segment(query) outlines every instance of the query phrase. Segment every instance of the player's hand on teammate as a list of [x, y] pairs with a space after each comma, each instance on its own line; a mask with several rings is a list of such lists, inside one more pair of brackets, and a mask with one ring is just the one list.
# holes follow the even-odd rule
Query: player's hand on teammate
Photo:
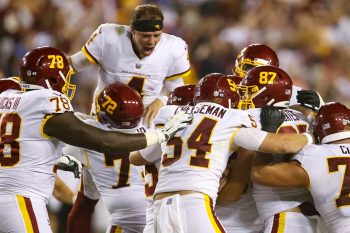
[[68, 155], [63, 155], [65, 156], [61, 156], [57, 161], [56, 166], [57, 164], [57, 169], [67, 171], [69, 171], [73, 173], [75, 178], [80, 178], [80, 177], [82, 170], [82, 166], [81, 162], [76, 159], [75, 157]]
[[220, 179], [218, 192], [219, 192], [224, 188], [227, 183], [229, 174], [230, 173], [228, 168], [226, 168], [223, 173], [221, 178]]
[[265, 106], [261, 108], [260, 119], [262, 127], [262, 130], [267, 132], [274, 133], [275, 133], [280, 126], [284, 121], [285, 117], [285, 113], [284, 113], [283, 109], [277, 107], [271, 106]]
[[314, 111], [318, 111], [321, 106], [324, 105], [323, 99], [322, 98], [317, 91], [311, 90], [301, 90], [297, 92], [297, 102], [302, 106], [306, 108], [310, 109]]
[[148, 126], [148, 128], [150, 128], [154, 119], [156, 116], [160, 108], [164, 106], [164, 102], [158, 98], [156, 99], [144, 109], [143, 118], [143, 124]]
[[176, 132], [186, 127], [191, 123], [192, 117], [193, 117], [191, 113], [187, 113], [183, 111], [181, 111], [177, 113], [160, 129], [156, 129], [160, 143], [167, 141], [174, 136]]

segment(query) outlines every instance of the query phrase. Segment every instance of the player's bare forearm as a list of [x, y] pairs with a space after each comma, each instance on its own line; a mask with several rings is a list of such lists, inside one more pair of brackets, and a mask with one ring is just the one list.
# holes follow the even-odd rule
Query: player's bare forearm
[[227, 182], [223, 189], [219, 193], [217, 201], [218, 204], [224, 204], [231, 203], [237, 200], [243, 192], [247, 185], [249, 181], [251, 167], [252, 163], [255, 153], [254, 151], [247, 150], [243, 148], [239, 148], [238, 153], [237, 159], [231, 161], [228, 166], [230, 171]]
[[55, 184], [53, 192], [53, 196], [57, 199], [63, 203], [68, 204], [73, 204], [73, 198], [74, 194], [68, 186], [57, 176], [55, 178]]
[[251, 178], [253, 182], [262, 185], [274, 187], [308, 187], [308, 176], [306, 172], [298, 165], [294, 163], [289, 163], [283, 162], [281, 163], [271, 163], [266, 165], [262, 165], [255, 167], [252, 171]]
[[80, 120], [71, 112], [67, 112], [53, 116], [49, 119], [44, 126], [44, 133], [50, 136], [52, 136], [68, 144], [92, 150], [103, 153], [114, 153], [122, 151], [127, 152], [135, 151], [146, 147], [146, 138], [144, 134], [128, 134], [112, 131], [106, 131], [86, 124]]

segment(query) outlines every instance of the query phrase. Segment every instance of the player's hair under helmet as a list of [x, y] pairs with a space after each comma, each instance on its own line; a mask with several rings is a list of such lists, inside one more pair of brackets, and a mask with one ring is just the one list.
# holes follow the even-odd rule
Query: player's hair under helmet
[[75, 93], [76, 86], [70, 83], [71, 76], [74, 73], [65, 55], [59, 49], [52, 47], [45, 46], [36, 48], [26, 53], [22, 60], [20, 67], [20, 77], [22, 80], [23, 84], [21, 84], [23, 88], [28, 90], [39, 89], [52, 89], [56, 91], [60, 92], [64, 94], [70, 99], [72, 99]]
[[320, 109], [315, 119], [315, 132], [318, 142], [323, 144], [343, 139], [350, 138], [350, 109], [340, 103], [334, 102], [323, 105]]
[[96, 110], [97, 120], [102, 123], [112, 128], [117, 128], [125, 129], [132, 128], [136, 127], [139, 123], [141, 119], [144, 109], [141, 97], [136, 90], [132, 88], [125, 84], [117, 82], [113, 84], [106, 86], [102, 91], [96, 98]]
[[239, 95], [237, 91], [237, 88], [233, 81], [224, 74], [218, 73], [211, 73], [203, 77], [198, 83], [195, 88], [194, 95], [194, 99], [193, 101], [195, 105], [202, 102], [210, 102], [219, 104], [226, 108], [237, 108], [239, 101]]
[[194, 91], [196, 86], [197, 85], [186, 85], [175, 88], [169, 95], [168, 102], [167, 100], [167, 105], [189, 105], [193, 106]]
[[241, 94], [240, 108], [244, 109], [255, 108], [260, 108], [267, 105], [286, 108], [289, 106], [290, 100], [292, 93], [292, 89], [293, 83], [291, 79], [287, 73], [280, 68], [273, 66], [259, 66], [250, 70], [242, 80], [239, 86], [240, 96]]
[[264, 65], [268, 65], [279, 66], [279, 60], [276, 53], [269, 46], [262, 44], [251, 44], [240, 51], [240, 52], [236, 59], [234, 68], [233, 73], [236, 76], [243, 78], [250, 69], [254, 67]]
[[0, 94], [5, 91], [10, 89], [17, 90], [21, 90], [20, 82], [14, 78], [10, 77], [12, 78], [4, 78], [0, 79]]

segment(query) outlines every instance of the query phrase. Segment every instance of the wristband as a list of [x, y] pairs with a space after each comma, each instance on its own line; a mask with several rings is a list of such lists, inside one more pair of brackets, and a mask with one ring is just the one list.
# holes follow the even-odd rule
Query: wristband
[[155, 132], [150, 132], [148, 133], [144, 133], [145, 137], [146, 137], [147, 147], [151, 145], [157, 144], [159, 141], [159, 137], [157, 133]]
[[304, 146], [307, 146], [313, 144], [314, 140], [312, 136], [308, 133], [303, 133], [301, 134], [306, 136], [308, 141], [306, 145]]

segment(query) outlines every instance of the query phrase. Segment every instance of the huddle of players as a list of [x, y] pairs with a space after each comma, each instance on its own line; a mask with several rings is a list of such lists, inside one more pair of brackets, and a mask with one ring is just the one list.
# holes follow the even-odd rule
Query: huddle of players
[[[65, 153], [78, 159], [85, 165], [83, 169], [83, 185], [69, 218], [68, 232], [86, 232], [89, 224], [78, 224], [88, 222], [94, 206], [100, 195], [111, 214], [110, 226], [107, 232], [289, 232], [347, 232], [348, 225], [346, 203], [349, 194], [346, 189], [347, 155], [349, 150], [347, 138], [350, 110], [339, 103], [330, 103], [322, 106], [322, 100], [315, 91], [297, 91], [287, 73], [278, 67], [278, 57], [268, 46], [255, 44], [244, 49], [237, 58], [234, 75], [209, 74], [202, 78], [199, 83], [176, 88], [169, 97], [168, 104], [160, 110], [154, 122], [155, 127], [161, 127], [172, 116], [181, 110], [194, 115], [191, 124], [164, 144], [154, 146], [129, 154], [129, 163], [123, 163], [127, 155], [102, 155], [93, 151], [68, 146]], [[133, 111], [126, 111], [128, 103], [142, 102], [135, 91], [133, 96], [124, 94], [126, 86], [119, 84], [113, 84], [104, 89], [97, 99], [97, 120], [85, 120], [90, 124], [115, 130], [134, 132], [152, 130], [139, 125], [142, 104], [132, 106]], [[125, 106], [125, 114], [109, 111], [108, 99], [112, 99], [119, 105]], [[304, 174], [293, 177], [283, 166], [298, 166]], [[122, 125], [122, 118], [131, 115], [136, 119], [134, 125]], [[308, 133], [312, 128], [320, 146], [309, 145], [314, 141]], [[274, 106], [284, 110], [268, 109], [263, 106]], [[341, 141], [342, 145], [322, 145]], [[323, 190], [324, 184], [331, 185], [332, 189]], [[134, 165], [145, 165], [142, 169]], [[302, 176], [306, 182], [298, 181]], [[291, 103], [298, 104], [290, 109]], [[290, 154], [300, 151], [294, 157]], [[343, 171], [337, 166], [343, 165]], [[146, 212], [146, 224], [143, 216]], [[146, 201], [142, 196], [145, 191]]]
[[[83, 164], [81, 189], [69, 217], [67, 232], [88, 232], [90, 217], [97, 200], [101, 197], [111, 215], [108, 232], [300, 232], [316, 232], [318, 211], [324, 220], [328, 232], [346, 232], [350, 225], [347, 221], [348, 208], [347, 168], [349, 149], [347, 140], [340, 145], [332, 144], [349, 138], [350, 110], [339, 103], [333, 103], [322, 106], [318, 94], [311, 91], [301, 91], [298, 100], [305, 107], [320, 111], [315, 118], [315, 125], [310, 127], [313, 111], [296, 106], [300, 111], [288, 109], [294, 88], [288, 74], [278, 67], [278, 60], [276, 54], [266, 52], [269, 48], [263, 45], [251, 45], [244, 49], [237, 58], [234, 76], [219, 74], [210, 74], [202, 78], [196, 86], [177, 87], [169, 97], [168, 105], [162, 108], [154, 121], [155, 127], [162, 127], [176, 112], [183, 111], [193, 114], [191, 124], [162, 145], [154, 145], [137, 152], [116, 154], [95, 152], [95, 150], [69, 146], [63, 150], [68, 159], [67, 167], [78, 162], [70, 163], [75, 157]], [[137, 92], [123, 84], [117, 83], [105, 87], [96, 100], [96, 118], [86, 119], [84, 123], [106, 130], [120, 131], [129, 134], [153, 131], [140, 124], [143, 107], [141, 98]], [[308, 177], [306, 184], [289, 182], [294, 177], [286, 176], [287, 170], [278, 171], [278, 166], [302, 166]], [[312, 137], [307, 133], [313, 126], [317, 140], [321, 145], [311, 145]], [[290, 163], [283, 162], [291, 159], [291, 155], [280, 155], [299, 152]], [[262, 107], [267, 105], [278, 107], [284, 111]], [[317, 210], [306, 212], [307, 208], [314, 205]], [[322, 189], [327, 181], [327, 190]], [[141, 168], [133, 165], [146, 165]], [[275, 132], [284, 134], [276, 136]], [[260, 47], [265, 53], [259, 52]], [[264, 152], [258, 154], [252, 151]], [[216, 216], [214, 208], [218, 211]]]

